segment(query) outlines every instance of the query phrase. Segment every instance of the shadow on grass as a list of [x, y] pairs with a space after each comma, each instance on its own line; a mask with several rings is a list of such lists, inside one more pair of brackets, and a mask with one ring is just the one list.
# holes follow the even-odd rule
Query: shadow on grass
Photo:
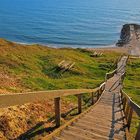
[[[33, 127], [29, 130], [26, 132], [22, 134], [18, 137], [17, 136], [16, 140], [28, 140], [34, 138], [36, 136], [45, 134], [45, 136], [48, 132], [48, 134], [55, 130], [57, 127], [55, 126], [44, 128], [44, 125], [47, 123], [51, 122], [55, 120], [55, 119], [54, 115], [53, 117], [46, 121], [40, 122]], [[76, 107], [74, 108], [73, 108], [67, 112], [66, 113], [62, 113], [61, 116], [62, 118], [66, 118], [69, 114], [77, 109], [77, 107]], [[76, 113], [74, 113], [69, 116], [74, 116], [78, 114]]]
[[[50, 133], [56, 129], [57, 128], [56, 126], [52, 126], [50, 127], [44, 128], [44, 125], [50, 122], [53, 122], [55, 119], [54, 115], [53, 117], [52, 117], [46, 121], [44, 121], [40, 122], [33, 127], [29, 130], [26, 132], [22, 134], [18, 137], [17, 136], [16, 140], [28, 140], [40, 135], [45, 135]], [[73, 107], [75, 108], [70, 109], [68, 112], [64, 113], [61, 114], [61, 117], [64, 118], [65, 118], [69, 115], [72, 117], [78, 115], [77, 111], [77, 107]], [[86, 105], [89, 106], [90, 99], [87, 99], [89, 100], [85, 100], [87, 101], [82, 105], [83, 107], [83, 109]]]
[[49, 133], [56, 129], [56, 126], [55, 126], [44, 128], [44, 125], [52, 120], [54, 120], [54, 117], [52, 117], [52, 118], [45, 122], [46, 121], [40, 122], [33, 127], [29, 130], [26, 132], [22, 134], [18, 137], [17, 136], [16, 140], [28, 140], [35, 137], [35, 136], [44, 134], [45, 133]]
[[56, 129], [56, 127], [55, 126], [46, 128], [42, 128], [39, 130], [35, 130], [41, 127], [44, 127], [42, 126], [46, 123], [44, 122], [40, 122], [42, 123], [39, 123], [35, 126], [29, 130], [25, 133], [21, 135], [16, 139], [19, 140], [28, 140], [35, 137], [35, 136], [44, 134], [45, 133], [49, 133]]

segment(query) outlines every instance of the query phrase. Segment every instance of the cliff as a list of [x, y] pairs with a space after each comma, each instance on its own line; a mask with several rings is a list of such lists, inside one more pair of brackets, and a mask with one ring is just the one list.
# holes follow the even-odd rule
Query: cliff
[[131, 44], [132, 41], [133, 43], [137, 41], [139, 41], [140, 37], [140, 25], [136, 24], [127, 24], [123, 25], [120, 36], [120, 41], [119, 39], [116, 45], [120, 47], [124, 47], [122, 46], [127, 45]]

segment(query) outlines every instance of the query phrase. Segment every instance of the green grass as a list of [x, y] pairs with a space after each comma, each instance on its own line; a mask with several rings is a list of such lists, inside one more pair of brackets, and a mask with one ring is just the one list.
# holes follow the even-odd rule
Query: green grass
[[140, 105], [140, 75], [139, 77], [140, 73], [140, 59], [129, 59], [127, 66], [127, 70], [126, 77], [124, 83], [124, 88], [127, 94], [131, 96], [131, 97], [136, 103]]
[[[16, 83], [17, 83], [15, 87], [10, 87], [2, 85], [1, 84], [1, 88], [12, 92], [16, 92], [28, 90], [32, 91], [37, 90], [41, 90], [64, 89], [87, 88], [94, 88], [98, 86], [104, 79], [106, 72], [113, 68], [113, 64], [117, 58], [120, 54], [118, 53], [105, 51], [103, 56], [95, 58], [90, 57], [91, 52], [83, 49], [78, 49], [66, 48], [56, 49], [47, 47], [43, 47], [38, 45], [32, 45], [26, 46], [13, 43], [0, 39], [0, 51], [3, 53], [0, 53], [0, 70], [5, 74], [15, 79]], [[75, 66], [71, 70], [66, 72], [62, 74], [56, 70], [57, 64], [63, 60], [75, 62]]]

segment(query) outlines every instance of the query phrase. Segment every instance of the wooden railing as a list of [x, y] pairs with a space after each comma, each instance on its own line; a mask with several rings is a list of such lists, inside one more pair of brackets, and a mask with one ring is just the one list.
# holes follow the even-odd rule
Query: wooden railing
[[114, 68], [116, 69], [110, 72], [106, 73], [105, 80], [106, 81], [112, 77], [115, 76], [113, 75], [117, 73], [117, 65], [120, 60], [121, 60], [122, 56], [121, 56], [117, 59], [116, 60], [114, 63], [113, 68]]
[[[132, 122], [133, 113], [136, 113], [137, 116], [140, 117], [140, 106], [139, 106], [124, 92], [121, 88], [121, 97], [123, 108], [123, 110], [124, 112], [127, 125], [128, 131], [130, 131], [130, 129]], [[135, 138], [135, 140], [140, 140], [140, 122], [139, 124], [139, 128], [138, 126], [137, 132]], [[125, 71], [121, 76], [121, 80], [120, 81], [123, 87], [123, 83], [126, 73]], [[129, 58], [129, 57], [128, 55], [127, 62]]]
[[[128, 130], [130, 130], [132, 119], [133, 113], [135, 112], [139, 118], [140, 116], [140, 106], [139, 106], [134, 102], [132, 100], [125, 92], [121, 90], [121, 96], [122, 100], [123, 108], [127, 123]], [[136, 140], [140, 140], [140, 123], [139, 125], [139, 129], [138, 127], [137, 133], [135, 139]]]
[[106, 72], [105, 81], [107, 81], [109, 79], [114, 76], [114, 74], [118, 73], [117, 72], [117, 69], [114, 70], [114, 71], [107, 73]]
[[[124, 92], [121, 88], [121, 97], [123, 108], [123, 109], [125, 116], [126, 121], [128, 129], [129, 132], [130, 130], [130, 129], [132, 121], [133, 113], [135, 112], [138, 117], [140, 117], [140, 106], [139, 106]], [[139, 127], [136, 134], [135, 139], [136, 140], [140, 140], [140, 125], [139, 123]], [[121, 84], [124, 85], [122, 84], [125, 76], [125, 73], [123, 73], [121, 77]]]
[[[11, 94], [4, 94], [0, 95], [0, 108], [2, 108], [16, 105], [20, 105], [31, 102], [36, 101], [40, 101], [48, 99], [54, 99], [55, 114], [55, 118], [56, 126], [58, 127], [60, 126], [61, 110], [60, 103], [61, 97], [66, 96], [72, 95], [76, 95], [78, 99], [78, 113], [81, 113], [82, 111], [82, 94], [91, 93], [91, 101], [92, 105], [98, 100], [104, 90], [105, 86], [105, 83], [102, 83], [100, 87], [93, 89], [78, 89], [60, 90], [52, 90], [48, 91], [32, 92], [25, 93]], [[96, 101], [95, 99], [96, 96]]]
[[[106, 73], [105, 80], [106, 81], [112, 77], [115, 75], [113, 74], [116, 74], [120, 69], [124, 69], [126, 66], [125, 64], [124, 66], [117, 68], [118, 61], [119, 62], [123, 56], [122, 54], [117, 60], [116, 59], [114, 66], [115, 64], [115, 70], [114, 70], [110, 72]], [[128, 62], [129, 56], [127, 56], [127, 59], [126, 64]], [[124, 80], [125, 72], [122, 76]]]

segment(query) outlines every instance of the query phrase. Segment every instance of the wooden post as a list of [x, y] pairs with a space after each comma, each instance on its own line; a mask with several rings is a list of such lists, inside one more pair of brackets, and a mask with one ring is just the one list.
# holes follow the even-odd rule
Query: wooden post
[[127, 121], [128, 129], [129, 131], [131, 124], [133, 114], [133, 110], [132, 107], [130, 107], [128, 117]]
[[79, 115], [82, 111], [82, 101], [81, 98], [82, 100], [82, 95], [80, 93], [78, 96], [78, 113]]
[[102, 86], [99, 90], [99, 91], [100, 97], [103, 91]]
[[94, 93], [92, 91], [91, 96], [91, 104], [94, 105]]
[[61, 117], [61, 113], [60, 108], [61, 108], [60, 103], [60, 97], [54, 99], [55, 109], [55, 117], [56, 127], [59, 127], [60, 125], [60, 123], [61, 119], [60, 121]]
[[101, 93], [103, 93], [105, 85], [103, 85], [101, 89]]
[[126, 99], [127, 98], [123, 97], [123, 109], [125, 113], [126, 102]]
[[128, 121], [129, 109], [130, 108], [128, 103], [126, 103], [127, 105], [125, 112], [125, 116], [128, 123]]
[[97, 101], [99, 99], [100, 95], [100, 90], [98, 90], [97, 93]]
[[100, 88], [100, 94], [102, 94], [103, 90], [103, 86], [101, 87]]
[[135, 140], [140, 140], [140, 125], [139, 123], [139, 128], [138, 128]]

